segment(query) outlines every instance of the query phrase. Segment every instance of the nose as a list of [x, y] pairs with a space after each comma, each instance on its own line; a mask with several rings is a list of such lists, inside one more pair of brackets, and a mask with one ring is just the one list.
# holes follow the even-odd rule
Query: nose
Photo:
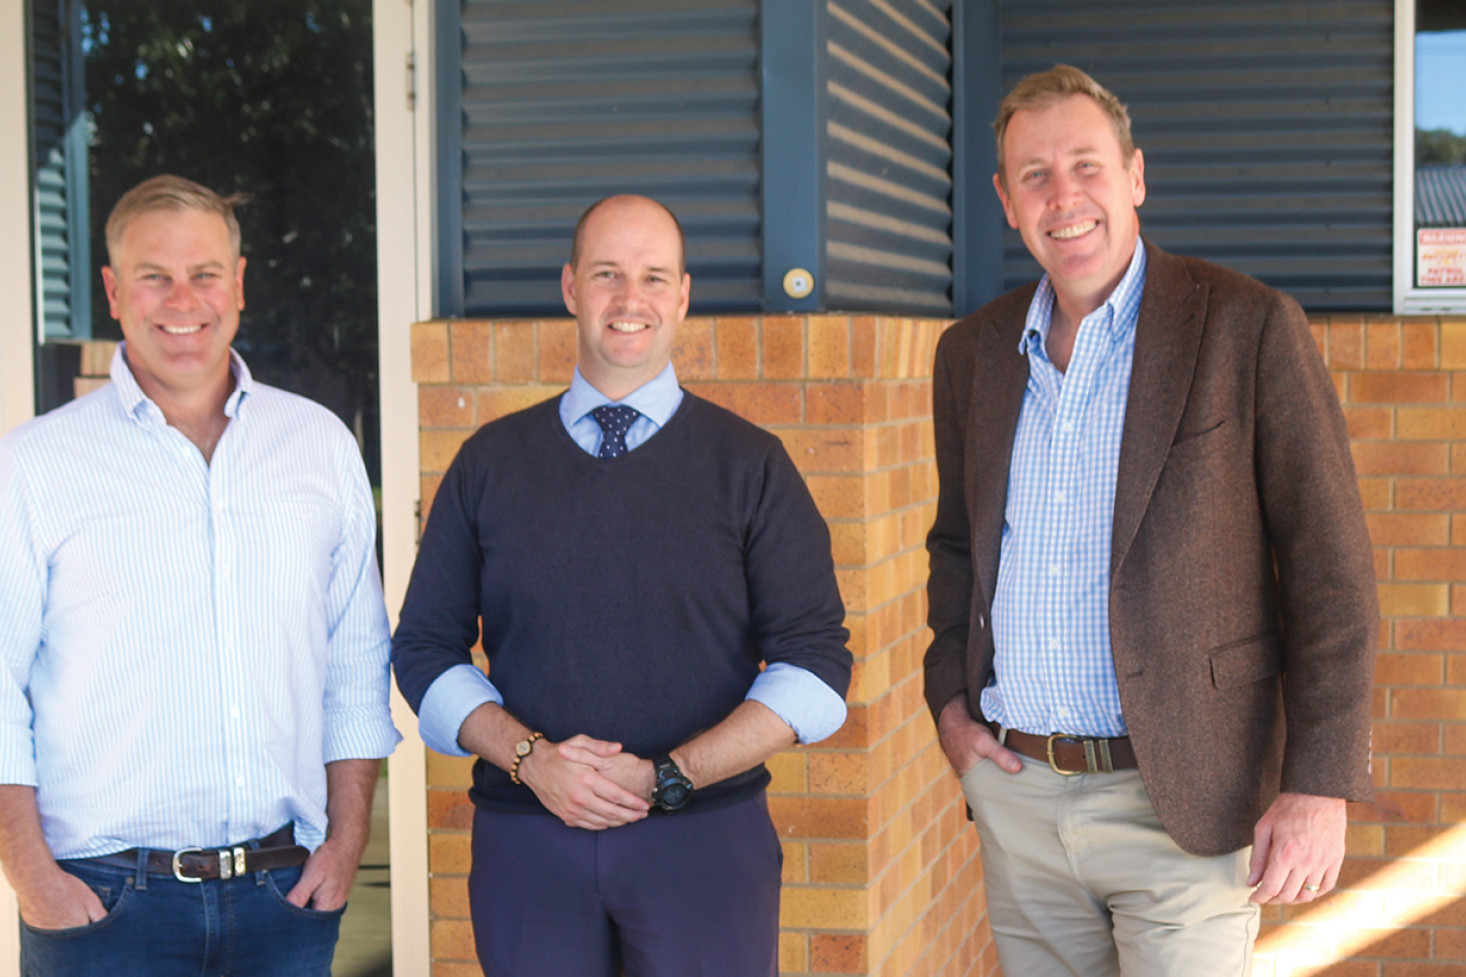
[[198, 306], [198, 296], [190, 281], [185, 277], [176, 279], [172, 282], [164, 299], [165, 304], [169, 309], [188, 310]]
[[1080, 195], [1078, 181], [1069, 173], [1060, 171], [1055, 173], [1050, 182], [1050, 194], [1049, 205], [1051, 209], [1060, 210], [1067, 209]]

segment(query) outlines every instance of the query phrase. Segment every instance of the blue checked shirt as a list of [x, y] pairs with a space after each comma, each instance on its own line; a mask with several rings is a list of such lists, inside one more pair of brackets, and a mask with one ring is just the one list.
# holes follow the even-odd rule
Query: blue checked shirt
[[34, 786], [46, 841], [57, 859], [90, 857], [132, 848], [216, 847], [257, 838], [293, 821], [298, 842], [314, 849], [326, 834], [327, 762], [386, 757], [399, 739], [389, 714], [389, 631], [375, 558], [373, 501], [357, 445], [340, 422], [317, 404], [254, 382], [240, 358], [232, 356], [235, 387], [224, 408], [230, 420], [209, 463], [142, 392], [119, 349], [111, 367], [112, 384], [22, 426], [0, 440], [0, 783]]
[[1138, 242], [1128, 271], [1105, 303], [1081, 321], [1067, 371], [1060, 374], [1045, 350], [1055, 295], [1047, 275], [1041, 282], [1029, 308], [1020, 350], [1029, 360], [1030, 370], [1012, 451], [997, 585], [992, 613], [995, 646], [994, 681], [981, 694], [982, 715], [1009, 728], [1036, 734], [1059, 732], [1099, 736], [1126, 735], [1113, 664], [1108, 615], [1110, 559], [1116, 477], [1133, 360], [1136, 322], [1145, 278], [1145, 248]]
[[[808, 744], [830, 736], [841, 727], [848, 711], [844, 699], [809, 670], [787, 663], [775, 663], [765, 668], [753, 682], [746, 698], [761, 702], [792, 727], [800, 743]], [[479, 667], [465, 663], [448, 669], [429, 686], [419, 708], [419, 731], [425, 743], [438, 752], [456, 756], [470, 756], [457, 742], [461, 725], [476, 708], [490, 702], [503, 706], [503, 696]], [[654, 435], [674, 416], [684, 397], [670, 362], [658, 375], [617, 403], [633, 407], [640, 413], [626, 433], [627, 449], [634, 450]], [[598, 454], [602, 435], [600, 426], [590, 414], [594, 408], [613, 402], [585, 380], [577, 366], [569, 390], [560, 398], [559, 418], [574, 441], [590, 455]]]

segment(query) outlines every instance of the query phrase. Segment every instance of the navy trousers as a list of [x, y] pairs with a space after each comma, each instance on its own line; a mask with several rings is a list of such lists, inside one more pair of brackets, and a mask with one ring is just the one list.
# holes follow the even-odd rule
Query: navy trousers
[[478, 956], [486, 977], [616, 977], [624, 971], [625, 977], [776, 977], [782, 851], [762, 793], [751, 799], [709, 811], [656, 812], [641, 821], [601, 832], [568, 827], [553, 816], [480, 810], [475, 813], [469, 893]]

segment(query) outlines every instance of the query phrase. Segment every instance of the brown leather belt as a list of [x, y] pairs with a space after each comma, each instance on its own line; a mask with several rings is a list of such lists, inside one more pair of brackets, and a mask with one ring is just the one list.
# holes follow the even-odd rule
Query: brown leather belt
[[[148, 875], [171, 876], [183, 882], [199, 882], [218, 879], [228, 879], [254, 872], [301, 866], [310, 856], [309, 850], [293, 843], [293, 825], [286, 826], [264, 838], [236, 846], [218, 849], [145, 850]], [[136, 848], [85, 860], [90, 862], [125, 868], [135, 868], [144, 850]]]
[[1030, 758], [1047, 762], [1054, 772], [1067, 776], [1088, 773], [1110, 772], [1136, 768], [1138, 763], [1129, 737], [1105, 738], [1083, 737], [1057, 733], [1047, 736], [1026, 733], [1009, 729], [1003, 744], [1014, 752]]

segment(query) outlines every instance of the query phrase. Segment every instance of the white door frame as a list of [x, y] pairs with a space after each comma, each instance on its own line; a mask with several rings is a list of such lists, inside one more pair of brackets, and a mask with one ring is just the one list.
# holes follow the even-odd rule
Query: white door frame
[[[433, 0], [373, 0], [374, 47], [379, 366], [381, 419], [384, 591], [394, 627], [416, 554], [420, 482], [417, 396], [411, 373], [411, 325], [432, 317], [434, 254]], [[395, 977], [426, 977], [431, 971], [425, 748], [417, 732], [417, 721], [393, 684], [393, 718], [405, 737], [389, 761], [389, 803], [393, 969]]]

